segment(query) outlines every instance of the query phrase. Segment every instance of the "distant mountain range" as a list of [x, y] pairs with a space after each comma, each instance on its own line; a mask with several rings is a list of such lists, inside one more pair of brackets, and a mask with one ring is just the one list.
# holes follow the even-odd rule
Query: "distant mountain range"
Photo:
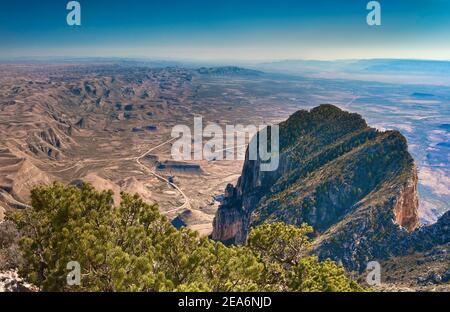
[[387, 59], [369, 59], [365, 60], [344, 60], [328, 61], [306, 60], [286, 60], [261, 63], [251, 67], [270, 72], [287, 73], [318, 78], [331, 78], [357, 80], [361, 80], [397, 83], [429, 84], [450, 86], [450, 78], [448, 74], [450, 70], [450, 61], [430, 60]]

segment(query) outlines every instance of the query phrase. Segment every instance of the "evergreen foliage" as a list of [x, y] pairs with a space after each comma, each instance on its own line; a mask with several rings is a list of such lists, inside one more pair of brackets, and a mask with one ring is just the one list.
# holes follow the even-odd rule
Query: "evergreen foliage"
[[[21, 275], [44, 291], [361, 291], [361, 287], [348, 278], [343, 268], [331, 261], [320, 262], [316, 257], [305, 255], [310, 247], [309, 234], [313, 229], [306, 225], [297, 227], [279, 222], [261, 225], [251, 231], [247, 246], [227, 246], [199, 235], [195, 232], [184, 228], [178, 230], [172, 226], [168, 220], [158, 212], [158, 206], [144, 203], [137, 195], [121, 194], [121, 203], [117, 208], [113, 205], [112, 192], [98, 192], [90, 185], [84, 184], [79, 188], [56, 183], [50, 186], [38, 187], [32, 191], [32, 208], [9, 216], [16, 224], [21, 234], [20, 246], [24, 260], [20, 270]], [[67, 286], [66, 277], [68, 273], [67, 264], [71, 261], [79, 261], [81, 268], [81, 286]]]

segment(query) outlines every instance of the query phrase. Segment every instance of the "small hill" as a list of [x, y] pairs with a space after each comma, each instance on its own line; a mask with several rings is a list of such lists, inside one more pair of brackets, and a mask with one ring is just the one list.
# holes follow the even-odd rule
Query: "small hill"
[[55, 178], [36, 167], [30, 160], [16, 156], [9, 148], [0, 148], [0, 205], [2, 205], [6, 208], [25, 208], [30, 199], [30, 190], [37, 186], [49, 184], [56, 179]]
[[134, 195], [134, 194], [138, 194], [145, 202], [149, 203], [153, 203], [152, 197], [152, 193], [143, 183], [139, 181], [134, 177], [129, 177], [118, 182], [121, 191]]
[[120, 187], [111, 181], [105, 179], [94, 173], [88, 173], [87, 175], [80, 179], [75, 180], [70, 183], [73, 185], [79, 185], [84, 182], [84, 183], [88, 183], [90, 184], [95, 188], [100, 191], [106, 191], [110, 190], [114, 192], [113, 199], [115, 204], [118, 205], [120, 202]]

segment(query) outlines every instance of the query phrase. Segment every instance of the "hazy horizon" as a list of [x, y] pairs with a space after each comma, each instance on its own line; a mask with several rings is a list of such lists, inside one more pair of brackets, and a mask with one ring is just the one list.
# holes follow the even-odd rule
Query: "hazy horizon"
[[259, 1], [257, 5], [235, 0], [213, 3], [203, 0], [163, 3], [156, 1], [131, 1], [124, 2], [101, 0], [93, 2], [81, 1], [81, 26], [68, 26], [66, 22], [68, 11], [66, 7], [67, 1], [44, 0], [39, 2], [25, 1], [26, 11], [23, 2], [4, 3], [0, 12], [0, 58], [61, 56], [66, 57], [102, 57], [178, 59], [214, 61], [275, 61], [296, 59], [309, 60], [405, 59], [450, 60], [450, 2], [441, 0], [421, 1], [381, 1], [381, 26], [369, 26], [366, 22], [368, 0], [359, 0], [340, 2], [321, 0], [315, 2], [286, 0], [282, 2], [271, 0]]
[[137, 61], [182, 62], [195, 62], [220, 63], [227, 62], [244, 63], [248, 64], [252, 63], [277, 62], [344, 62], [396, 60], [403, 61], [411, 61], [450, 62], [450, 58], [446, 59], [431, 58], [387, 57], [376, 57], [346, 58], [325, 59], [303, 58], [278, 58], [256, 59], [250, 60], [239, 58], [219, 59], [221, 58], [214, 59], [182, 57], [175, 57], [153, 56], [123, 56], [119, 55], [105, 56], [100, 56], [88, 55], [84, 56], [74, 55], [31, 55], [29, 56], [0, 56], [0, 61], [63, 61], [82, 60], [87, 61], [102, 60], [107, 61], [111, 60], [118, 61], [124, 61], [128, 60]]

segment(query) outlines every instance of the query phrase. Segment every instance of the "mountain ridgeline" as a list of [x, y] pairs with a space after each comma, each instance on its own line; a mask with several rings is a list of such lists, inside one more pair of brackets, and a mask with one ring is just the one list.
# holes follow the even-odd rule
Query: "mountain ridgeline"
[[212, 239], [234, 244], [244, 244], [250, 229], [265, 222], [281, 221], [296, 225], [307, 223], [315, 229], [315, 252], [323, 258], [330, 258], [340, 261], [349, 269], [356, 270], [364, 268], [368, 261], [385, 258], [391, 255], [406, 253], [409, 246], [404, 242], [419, 225], [417, 184], [418, 180], [415, 163], [408, 151], [406, 139], [397, 131], [382, 132], [370, 127], [360, 115], [343, 111], [335, 106], [326, 104], [307, 111], [302, 109], [280, 124], [280, 164], [277, 170], [269, 172], [259, 170], [261, 161], [246, 159], [237, 186], [228, 185], [225, 192], [225, 198], [215, 217]]

